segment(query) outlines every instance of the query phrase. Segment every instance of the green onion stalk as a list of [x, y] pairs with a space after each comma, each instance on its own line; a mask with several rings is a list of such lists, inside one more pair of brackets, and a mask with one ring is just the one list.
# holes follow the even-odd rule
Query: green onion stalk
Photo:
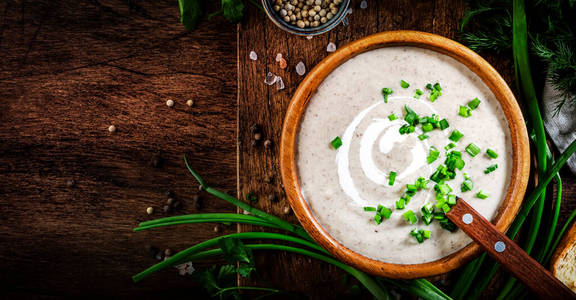
[[[223, 255], [222, 249], [208, 249], [218, 247], [220, 239], [233, 238], [243, 240], [262, 240], [292, 242], [294, 246], [275, 244], [246, 244], [245, 246], [253, 250], [275, 250], [291, 252], [307, 256], [336, 266], [354, 277], [377, 299], [389, 299], [390, 295], [385, 286], [394, 286], [425, 299], [452, 299], [428, 281], [423, 279], [411, 280], [395, 280], [370, 276], [333, 258], [329, 253], [314, 242], [302, 227], [285, 221], [267, 213], [207, 185], [205, 181], [191, 168], [185, 156], [185, 163], [189, 171], [201, 185], [205, 191], [219, 198], [235, 205], [250, 213], [251, 215], [228, 213], [210, 213], [168, 217], [140, 223], [133, 231], [142, 231], [159, 227], [211, 222], [212, 223], [236, 223], [249, 224], [286, 231], [296, 236], [278, 233], [258, 232], [248, 232], [225, 235], [202, 242], [182, 251], [164, 260], [133, 276], [133, 281], [138, 282], [159, 271], [190, 261], [197, 261], [209, 257]], [[271, 289], [254, 287], [255, 290], [272, 290]]]

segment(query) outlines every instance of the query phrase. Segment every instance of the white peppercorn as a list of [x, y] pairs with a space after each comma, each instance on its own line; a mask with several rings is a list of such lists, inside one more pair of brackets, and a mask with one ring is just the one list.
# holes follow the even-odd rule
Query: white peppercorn
[[317, 12], [318, 12], [322, 9], [321, 8], [318, 4], [317, 6], [314, 6], [314, 10]]
[[330, 12], [335, 15], [337, 14], [338, 10], [338, 8], [334, 7], [335, 8], [331, 8]]
[[287, 15], [287, 11], [285, 9], [281, 9], [283, 10], [280, 10], [280, 14], [283, 18], [284, 17]]
[[311, 10], [308, 11], [308, 15], [312, 17], [313, 17], [317, 14], [316, 11], [311, 9]]
[[292, 10], [288, 10], [287, 13], [288, 16], [292, 16], [293, 15], [293, 11]]
[[292, 21], [296, 21], [296, 16], [292, 14], [291, 16], [290, 14], [290, 20]]
[[332, 19], [334, 17], [334, 16], [335, 15], [330, 12], [328, 12], [326, 16], [328, 20], [329, 18], [329, 20]]
[[321, 5], [322, 4], [322, 0], [315, 0], [314, 4], [317, 5]]
[[297, 26], [300, 28], [304, 28], [306, 25], [304, 21], [300, 20], [297, 21]]
[[320, 20], [320, 21], [322, 24], [326, 23], [328, 19], [326, 17], [322, 17]]
[[276, 5], [273, 7], [274, 11], [278, 11], [277, 12], [280, 10], [280, 6], [278, 5]]
[[284, 16], [283, 20], [286, 22], [290, 22], [290, 17], [288, 16]]
[[308, 16], [308, 11], [307, 10], [303, 10], [301, 13], [301, 15], [303, 18], [307, 18]]
[[316, 27], [319, 26], [320, 23], [317, 21], [313, 21], [311, 24], [312, 27]]
[[314, 18], [315, 21], [319, 21], [321, 17], [319, 15], [315, 15]]
[[325, 17], [327, 13], [325, 9], [321, 9], [318, 14], [322, 17]]

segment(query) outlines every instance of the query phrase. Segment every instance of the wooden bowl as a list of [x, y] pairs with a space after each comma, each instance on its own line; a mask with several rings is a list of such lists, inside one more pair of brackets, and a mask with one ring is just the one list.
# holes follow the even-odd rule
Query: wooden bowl
[[376, 275], [400, 279], [410, 279], [438, 275], [455, 269], [463, 265], [481, 252], [480, 246], [473, 243], [450, 255], [432, 262], [417, 264], [394, 264], [371, 259], [351, 250], [334, 239], [321, 225], [313, 214], [301, 193], [296, 162], [296, 145], [300, 121], [309, 101], [318, 87], [333, 70], [354, 56], [377, 48], [395, 46], [411, 46], [429, 49], [450, 56], [466, 66], [480, 77], [496, 97], [504, 111], [510, 131], [513, 151], [513, 158], [510, 184], [505, 199], [493, 221], [499, 231], [506, 231], [520, 208], [528, 181], [530, 164], [528, 137], [523, 116], [513, 94], [506, 83], [493, 67], [473, 51], [454, 41], [437, 35], [414, 31], [392, 31], [372, 35], [348, 44], [321, 61], [305, 78], [296, 91], [288, 108], [283, 127], [280, 151], [281, 175], [286, 194], [292, 208], [305, 230], [324, 248], [342, 261], [366, 272]]

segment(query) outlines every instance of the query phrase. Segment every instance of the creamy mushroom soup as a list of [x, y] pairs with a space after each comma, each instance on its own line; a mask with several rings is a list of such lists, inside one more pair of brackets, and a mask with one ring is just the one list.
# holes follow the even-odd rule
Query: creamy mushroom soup
[[454, 253], [470, 243], [470, 239], [443, 216], [454, 203], [455, 194], [464, 199], [489, 220], [493, 218], [504, 199], [510, 179], [512, 155], [509, 127], [502, 109], [494, 95], [477, 75], [453, 58], [433, 51], [414, 47], [398, 46], [373, 50], [356, 56], [335, 69], [322, 83], [308, 105], [300, 125], [297, 147], [297, 164], [301, 191], [317, 219], [326, 231], [343, 245], [356, 252], [373, 259], [390, 263], [411, 264], [430, 262]]

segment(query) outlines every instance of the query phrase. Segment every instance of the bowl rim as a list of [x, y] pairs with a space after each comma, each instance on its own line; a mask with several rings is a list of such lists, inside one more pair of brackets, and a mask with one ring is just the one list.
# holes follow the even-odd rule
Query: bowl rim
[[278, 27], [290, 33], [301, 36], [313, 36], [322, 34], [327, 32], [333, 29], [341, 23], [343, 19], [347, 17], [349, 8], [351, 1], [349, 0], [343, 0], [337, 14], [328, 22], [319, 26], [315, 27], [305, 28], [300, 28], [284, 21], [277, 14], [273, 9], [273, 4], [270, 2], [273, 0], [262, 0], [262, 5], [266, 14], [271, 21]]
[[402, 30], [377, 33], [349, 43], [325, 58], [310, 71], [296, 90], [285, 115], [282, 132], [280, 150], [280, 164], [282, 181], [287, 198], [296, 216], [304, 228], [316, 242], [340, 260], [368, 273], [398, 279], [410, 279], [437, 275], [456, 269], [472, 259], [481, 252], [480, 246], [474, 241], [458, 251], [447, 256], [431, 262], [416, 264], [396, 264], [375, 260], [351, 250], [339, 242], [326, 231], [315, 217], [301, 193], [296, 162], [296, 144], [301, 118], [317, 88], [332, 71], [352, 57], [374, 49], [393, 46], [412, 46], [432, 50], [452, 57], [476, 73], [495, 95], [503, 110], [509, 127], [513, 152], [510, 184], [504, 200], [492, 222], [498, 230], [505, 232], [510, 226], [522, 203], [530, 173], [530, 152], [527, 131], [522, 113], [514, 95], [504, 80], [494, 68], [480, 56], [465, 46], [448, 38], [425, 32]]

